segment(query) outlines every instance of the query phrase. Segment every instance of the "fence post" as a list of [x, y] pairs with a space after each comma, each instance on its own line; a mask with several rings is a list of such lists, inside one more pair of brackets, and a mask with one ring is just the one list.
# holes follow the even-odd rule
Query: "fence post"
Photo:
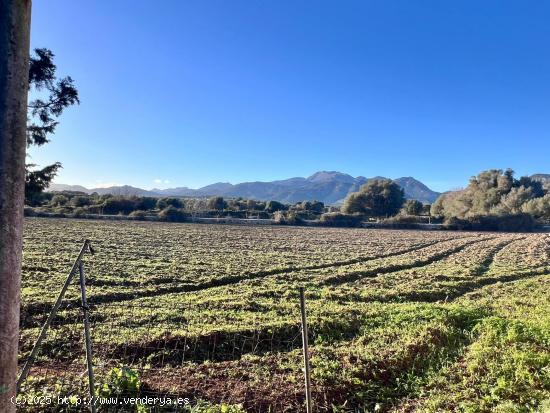
[[304, 375], [305, 379], [306, 411], [307, 413], [311, 413], [312, 411], [311, 389], [310, 372], [309, 356], [308, 341], [308, 332], [306, 316], [305, 297], [304, 291], [304, 287], [299, 287], [300, 296], [301, 318], [302, 341], [303, 343]]
[[95, 395], [95, 383], [92, 362], [92, 346], [90, 332], [89, 319], [88, 315], [89, 309], [87, 305], [86, 290], [86, 285], [84, 269], [84, 265], [82, 260], [79, 265], [81, 295], [84, 323], [84, 328], [86, 352], [86, 359], [89, 383], [90, 401], [90, 405], [92, 413], [96, 412], [94, 401]]
[[37, 355], [41, 345], [45, 337], [49, 327], [59, 308], [63, 299], [67, 289], [71, 282], [85, 252], [88, 251], [93, 254], [93, 250], [89, 240], [85, 240], [68, 276], [67, 277], [64, 284], [48, 317], [42, 328], [30, 354], [17, 381], [17, 393], [19, 393], [21, 385], [25, 379], [26, 379], [33, 362]]

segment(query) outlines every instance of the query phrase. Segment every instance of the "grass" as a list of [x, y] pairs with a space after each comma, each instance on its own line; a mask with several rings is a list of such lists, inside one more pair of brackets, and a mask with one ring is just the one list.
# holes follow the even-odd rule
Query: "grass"
[[[179, 394], [196, 401], [192, 411], [295, 412], [303, 408], [298, 286], [306, 286], [310, 338], [314, 405], [317, 412], [389, 411], [394, 412], [538, 412], [550, 407], [550, 236], [546, 234], [509, 234], [282, 227], [256, 227], [37, 219], [27, 219], [24, 249], [21, 359], [25, 359], [84, 237], [91, 239], [98, 254], [86, 258], [89, 301], [92, 307], [93, 337], [96, 370], [100, 381], [115, 367], [125, 366], [136, 371], [140, 381], [139, 394]], [[74, 284], [68, 291], [66, 301], [49, 334], [26, 392], [67, 391], [59, 376], [85, 390], [78, 287]]]

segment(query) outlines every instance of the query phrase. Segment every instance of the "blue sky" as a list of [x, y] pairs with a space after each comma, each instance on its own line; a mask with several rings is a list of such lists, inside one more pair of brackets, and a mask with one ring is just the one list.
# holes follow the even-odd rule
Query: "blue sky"
[[438, 191], [465, 185], [469, 177], [484, 169], [512, 167], [519, 175], [550, 171], [550, 2], [491, 1], [335, 1], [147, 0], [38, 0], [33, 3], [32, 47], [49, 47], [56, 55], [59, 75], [72, 75], [80, 91], [81, 105], [67, 110], [51, 144], [30, 151], [31, 161], [43, 165], [60, 160], [64, 167], [55, 182], [86, 185], [129, 184], [146, 188], [182, 186], [197, 187], [219, 181], [269, 180], [309, 175], [318, 170], [337, 170], [356, 176], [414, 176]]

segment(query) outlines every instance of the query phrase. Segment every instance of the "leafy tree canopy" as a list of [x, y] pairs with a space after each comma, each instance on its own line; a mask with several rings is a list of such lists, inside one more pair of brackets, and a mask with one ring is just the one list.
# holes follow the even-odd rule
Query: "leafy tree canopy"
[[[41, 146], [49, 142], [49, 137], [54, 133], [58, 123], [58, 119], [66, 108], [79, 102], [78, 92], [71, 77], [58, 78], [56, 74], [56, 66], [53, 61], [54, 55], [49, 49], [34, 49], [34, 55], [30, 55], [29, 78], [29, 91], [33, 97], [28, 103], [27, 140], [27, 145]], [[36, 165], [32, 164], [27, 165], [25, 190], [27, 203], [33, 205], [39, 202], [41, 194], [49, 185], [61, 167], [61, 163], [57, 162], [40, 169], [35, 169]]]
[[349, 214], [359, 214], [376, 217], [394, 215], [400, 210], [404, 202], [404, 191], [399, 185], [392, 181], [387, 179], [373, 179], [362, 186], [359, 192], [349, 194], [344, 203], [343, 208], [343, 212]]
[[446, 193], [440, 196], [432, 206], [431, 211], [432, 215], [448, 218], [455, 218], [466, 219], [479, 216], [493, 215], [500, 216], [510, 214], [529, 213], [536, 217], [542, 217], [546, 214], [548, 198], [541, 183], [528, 177], [514, 178], [514, 173], [511, 169], [503, 170], [492, 169], [481, 173], [471, 178], [469, 184], [465, 189]]

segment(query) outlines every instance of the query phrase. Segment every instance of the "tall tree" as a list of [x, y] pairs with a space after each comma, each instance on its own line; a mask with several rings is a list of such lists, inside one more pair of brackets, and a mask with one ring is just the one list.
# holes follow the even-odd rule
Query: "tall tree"
[[343, 212], [350, 214], [354, 213], [377, 217], [381, 216], [394, 215], [397, 213], [404, 203], [404, 191], [399, 185], [392, 181], [387, 179], [373, 179], [362, 186], [359, 192], [349, 194], [344, 203], [343, 208]]
[[[27, 145], [41, 146], [49, 142], [49, 136], [54, 133], [57, 126], [59, 117], [66, 107], [79, 103], [78, 92], [74, 85], [73, 79], [69, 76], [58, 79], [56, 75], [56, 66], [54, 62], [54, 55], [49, 49], [34, 49], [34, 55], [30, 57], [29, 76], [29, 92], [34, 92], [39, 96], [30, 102], [28, 108]], [[40, 169], [33, 169], [36, 165], [31, 164], [27, 165], [25, 194], [27, 203], [32, 205], [40, 201], [40, 195], [49, 186], [62, 164], [57, 162]]]
[[19, 330], [23, 213], [25, 178], [26, 129], [29, 62], [31, 0], [0, 0], [0, 412], [15, 412], [15, 405], [10, 401], [15, 394]]

